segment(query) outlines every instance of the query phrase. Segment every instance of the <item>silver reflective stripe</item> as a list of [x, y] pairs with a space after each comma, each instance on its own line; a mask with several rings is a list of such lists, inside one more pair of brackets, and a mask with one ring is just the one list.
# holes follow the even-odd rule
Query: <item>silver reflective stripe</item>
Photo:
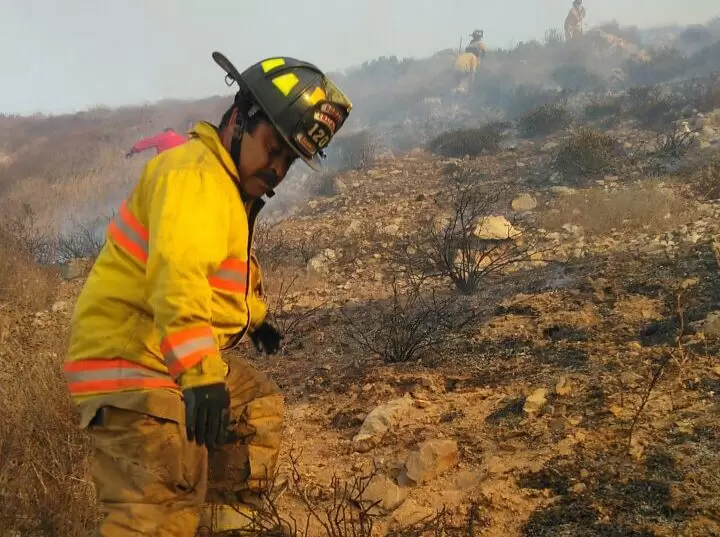
[[122, 219], [122, 217], [119, 213], [115, 218], [115, 223], [119, 230], [129, 239], [141, 248], [146, 255], [148, 252], [148, 246], [147, 241], [143, 238], [131, 227]]
[[123, 368], [113, 368], [91, 371], [84, 371], [66, 372], [65, 376], [68, 382], [83, 382], [94, 381], [117, 380], [145, 379], [146, 378], [160, 378], [164, 377], [169, 378], [168, 374], [163, 373], [147, 369]]
[[215, 339], [211, 336], [203, 336], [170, 348], [169, 352], [164, 355], [166, 362], [172, 363], [180, 361], [185, 357], [197, 351], [203, 350], [207, 350], [210, 355], [217, 351]]
[[233, 281], [240, 283], [244, 283], [247, 275], [246, 271], [241, 273], [235, 270], [227, 269], [220, 269], [212, 275], [213, 277]]

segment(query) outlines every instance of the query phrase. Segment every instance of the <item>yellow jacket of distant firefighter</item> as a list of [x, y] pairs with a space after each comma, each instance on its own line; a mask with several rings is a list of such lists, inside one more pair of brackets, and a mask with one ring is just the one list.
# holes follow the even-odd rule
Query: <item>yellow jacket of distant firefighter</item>
[[475, 71], [479, 65], [479, 61], [477, 57], [473, 53], [469, 52], [465, 52], [457, 57], [455, 64], [454, 69], [456, 73], [468, 74]]
[[101, 394], [154, 389], [180, 390], [189, 387], [224, 381], [227, 368], [219, 352], [232, 346], [262, 323], [267, 311], [261, 292], [262, 278], [260, 267], [251, 251], [252, 231], [255, 219], [264, 202], [258, 199], [249, 204], [244, 202], [233, 178], [238, 172], [213, 126], [207, 123], [198, 123], [187, 143], [162, 153], [148, 162], [138, 183], [108, 227], [106, 241], [79, 297], [73, 314], [71, 340], [65, 364], [65, 375], [72, 397], [78, 402]]

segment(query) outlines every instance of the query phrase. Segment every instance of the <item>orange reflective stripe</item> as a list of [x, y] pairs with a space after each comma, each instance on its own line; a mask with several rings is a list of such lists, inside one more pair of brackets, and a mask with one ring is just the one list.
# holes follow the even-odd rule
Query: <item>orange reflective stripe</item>
[[234, 258], [229, 258], [222, 262], [217, 271], [209, 277], [209, 281], [212, 287], [219, 289], [234, 292], [243, 293], [247, 290], [248, 262]]
[[65, 376], [71, 395], [82, 395], [91, 393], [116, 391], [134, 389], [165, 388], [178, 389], [178, 385], [174, 382], [168, 374], [152, 370], [139, 364], [118, 358], [111, 359], [91, 359], [74, 361], [65, 363], [64, 368]]
[[122, 202], [119, 212], [109, 224], [108, 235], [120, 246], [142, 263], [146, 263], [148, 256], [148, 245], [149, 233], [138, 219], [131, 213], [127, 207], [127, 201]]
[[210, 355], [216, 355], [218, 351], [216, 342], [213, 336], [212, 329], [208, 326], [203, 326], [180, 331], [169, 335], [162, 340], [160, 347], [170, 374], [175, 378], [187, 369], [191, 368], [201, 361], [203, 357]]

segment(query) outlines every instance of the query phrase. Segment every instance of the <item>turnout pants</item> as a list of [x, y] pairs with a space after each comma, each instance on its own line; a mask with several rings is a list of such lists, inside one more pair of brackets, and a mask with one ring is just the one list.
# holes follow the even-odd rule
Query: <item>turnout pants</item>
[[[232, 442], [208, 453], [207, 449], [187, 440], [184, 419], [184, 404], [179, 394], [165, 390], [116, 394], [94, 398], [80, 404], [82, 427], [87, 427], [93, 442], [92, 476], [104, 517], [96, 534], [103, 537], [137, 536], [190, 537], [194, 535], [199, 522], [207, 527], [218, 523], [218, 508], [229, 508], [236, 518], [244, 494], [263, 491], [274, 477], [280, 447], [284, 402], [278, 386], [246, 360], [230, 358], [227, 383], [231, 396], [230, 434]], [[225, 516], [219, 523], [225, 530], [233, 527], [232, 517]], [[244, 527], [238, 519], [237, 528]]]

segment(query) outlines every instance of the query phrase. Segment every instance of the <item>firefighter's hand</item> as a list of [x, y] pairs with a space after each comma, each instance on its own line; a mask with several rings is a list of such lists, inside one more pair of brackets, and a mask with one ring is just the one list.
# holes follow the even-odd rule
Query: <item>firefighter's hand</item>
[[280, 348], [280, 342], [284, 337], [275, 326], [266, 321], [261, 324], [257, 329], [250, 334], [250, 337], [254, 345], [259, 351], [263, 351], [268, 354], [275, 354]]
[[194, 441], [199, 445], [205, 445], [210, 448], [222, 445], [226, 440], [229, 421], [230, 396], [225, 383], [217, 383], [212, 385], [199, 386], [183, 390], [186, 414], [186, 426], [188, 440]]

